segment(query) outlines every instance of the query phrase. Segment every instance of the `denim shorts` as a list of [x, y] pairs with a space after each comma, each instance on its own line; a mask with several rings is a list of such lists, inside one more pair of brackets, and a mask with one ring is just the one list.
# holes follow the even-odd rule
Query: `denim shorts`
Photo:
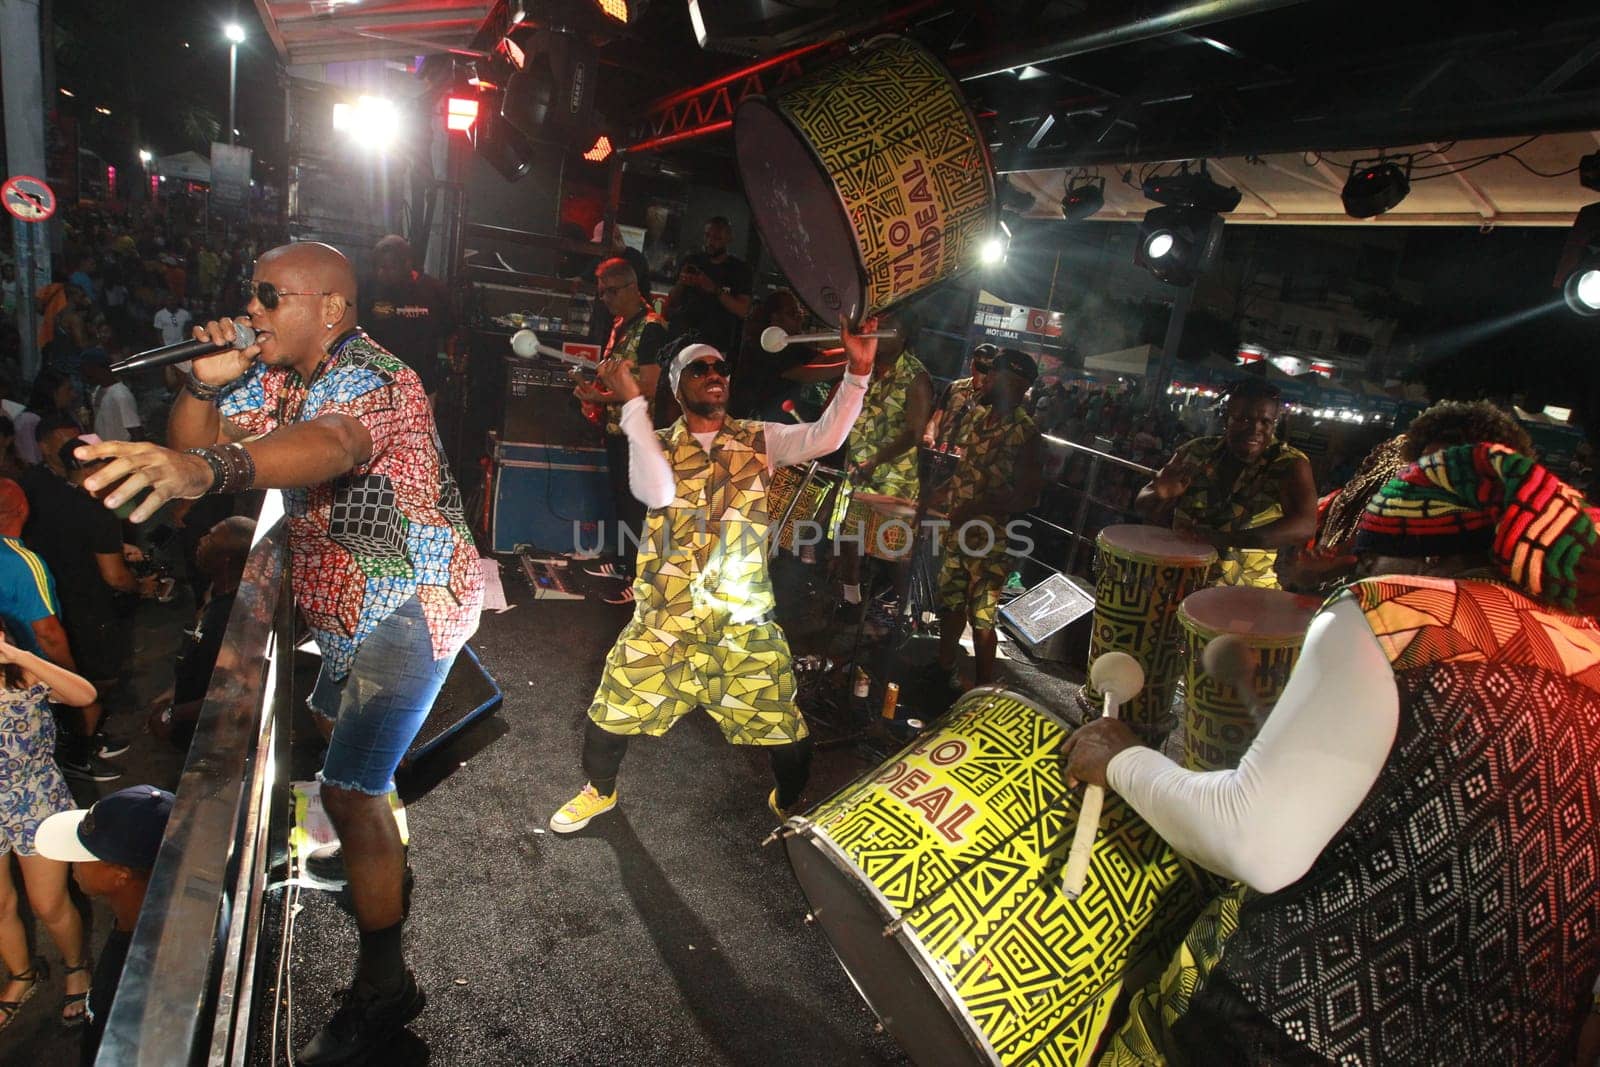
[[412, 597], [380, 624], [359, 647], [348, 675], [342, 680], [333, 679], [325, 662], [308, 702], [312, 712], [335, 723], [320, 778], [325, 784], [370, 795], [382, 795], [393, 789], [393, 773], [425, 721], [455, 659], [455, 654], [434, 660], [432, 641], [419, 599]]

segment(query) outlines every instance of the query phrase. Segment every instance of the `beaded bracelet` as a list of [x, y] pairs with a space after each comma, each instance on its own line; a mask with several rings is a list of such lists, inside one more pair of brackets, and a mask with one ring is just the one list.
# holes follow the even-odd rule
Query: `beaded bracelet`
[[243, 379], [246, 375], [241, 375], [230, 381], [221, 385], [210, 385], [200, 381], [194, 374], [192, 368], [185, 371], [185, 388], [192, 396], [202, 401], [210, 402], [233, 390]]
[[212, 483], [205, 492], [212, 493], [234, 493], [247, 491], [254, 485], [256, 470], [253, 458], [243, 444], [235, 442], [216, 448], [205, 447], [189, 449], [186, 453], [201, 457], [212, 470]]

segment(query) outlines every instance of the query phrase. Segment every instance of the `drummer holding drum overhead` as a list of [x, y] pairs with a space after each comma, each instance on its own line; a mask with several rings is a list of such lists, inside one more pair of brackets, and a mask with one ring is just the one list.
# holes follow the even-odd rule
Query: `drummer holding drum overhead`
[[1277, 438], [1276, 431], [1283, 404], [1277, 389], [1263, 380], [1252, 378], [1237, 382], [1226, 397], [1222, 436], [1198, 438], [1183, 444], [1152, 481], [1140, 491], [1133, 507], [1141, 517], [1212, 545], [1218, 552], [1221, 584], [1276, 588], [1279, 583], [1274, 569], [1279, 549], [1303, 544], [1315, 531], [1317, 499], [1311, 466], [1306, 454]]

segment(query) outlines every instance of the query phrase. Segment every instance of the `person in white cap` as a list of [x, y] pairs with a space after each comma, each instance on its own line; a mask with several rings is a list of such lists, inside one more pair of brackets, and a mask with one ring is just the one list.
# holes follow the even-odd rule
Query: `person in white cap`
[[[599, 366], [601, 380], [624, 401], [620, 423], [629, 441], [631, 491], [649, 508], [634, 587], [636, 611], [608, 656], [586, 725], [581, 763], [590, 781], [552, 817], [549, 828], [559, 833], [575, 832], [617, 805], [617, 774], [631, 735], [659, 736], [697, 706], [705, 708], [730, 743], [768, 746], [777, 783], [767, 802], [780, 818], [797, 802], [809, 772], [811, 748], [807, 726], [794, 700], [795, 686], [787, 640], [774, 618], [775, 605], [767, 568], [767, 480], [775, 469], [829, 454], [843, 443], [857, 417], [872, 369], [877, 341], [841, 328], [849, 367], [831, 403], [815, 423], [779, 424], [727, 418], [729, 367], [721, 352], [707, 344], [688, 344], [669, 366], [669, 383], [684, 415], [668, 429], [652, 432], [638, 385], [625, 362], [609, 360]], [[870, 335], [876, 321], [867, 320], [860, 329]]]

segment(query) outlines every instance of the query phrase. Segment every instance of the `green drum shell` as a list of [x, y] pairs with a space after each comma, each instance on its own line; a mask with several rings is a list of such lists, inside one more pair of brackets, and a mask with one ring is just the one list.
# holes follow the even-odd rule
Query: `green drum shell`
[[[789, 855], [817, 918], [856, 985], [900, 1044], [920, 1064], [1090, 1064], [1124, 985], [1154, 978], [1216, 887], [1208, 877], [1183, 861], [1119, 797], [1107, 795], [1084, 894], [1069, 900], [1060, 885], [1083, 794], [1066, 788], [1058, 750], [1069, 728], [1022, 696], [988, 687], [967, 693], [935, 729], [801, 818], [790, 819]], [[883, 937], [882, 926], [903, 917], [904, 925], [892, 939]]]

